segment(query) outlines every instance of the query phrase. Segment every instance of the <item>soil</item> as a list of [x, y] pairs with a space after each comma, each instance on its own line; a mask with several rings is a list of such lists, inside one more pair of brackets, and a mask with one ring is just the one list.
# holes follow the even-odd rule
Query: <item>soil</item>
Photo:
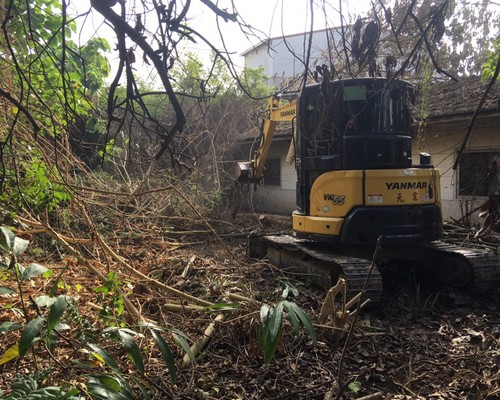
[[[161, 326], [177, 328], [194, 341], [199, 339], [219, 314], [223, 314], [222, 321], [216, 322], [213, 334], [197, 359], [178, 371], [177, 380], [174, 385], [159, 352], [145, 340], [142, 344], [147, 371], [147, 384], [153, 399], [418, 399], [500, 399], [500, 289], [481, 297], [472, 297], [429, 281], [414, 282], [405, 275], [395, 275], [385, 290], [380, 302], [368, 305], [361, 310], [350, 333], [338, 340], [332, 327], [318, 326], [318, 317], [326, 293], [285, 275], [264, 260], [254, 260], [246, 256], [246, 232], [242, 230], [222, 235], [223, 243], [209, 235], [174, 244], [152, 238], [117, 242], [121, 254], [143, 273], [183, 292], [214, 303], [235, 303], [236, 295], [252, 301], [237, 301], [240, 307], [227, 311], [168, 311], [167, 304], [186, 302], [164, 291], [133, 279], [126, 285], [129, 298], [146, 318]], [[287, 284], [295, 286], [299, 295], [287, 297], [302, 308], [316, 326], [316, 342], [302, 329], [297, 336], [287, 319], [276, 354], [270, 363], [266, 364], [257, 339], [261, 305], [272, 305], [279, 301]], [[92, 288], [99, 285], [96, 279], [83, 272], [82, 267], [76, 266], [63, 277], [69, 286], [60, 288], [59, 293], [66, 291], [77, 299], [80, 313], [95, 327], [103, 325], [96, 312], [97, 295]], [[70, 362], [77, 355], [62, 344], [54, 354], [60, 363], [53, 362], [39, 346], [39, 365], [51, 364], [54, 371], [49, 383], [72, 382], [81, 386], [86, 371]], [[33, 371], [33, 359], [27, 356], [20, 362], [12, 361], [0, 366], [0, 373], [4, 378], [0, 388], [7, 391], [14, 373]], [[110, 345], [109, 350], [120, 362], [120, 367], [133, 375], [134, 367], [123, 353]], [[166, 335], [179, 365], [185, 353]], [[49, 284], [37, 281], [40, 285], [29, 288], [32, 298], [45, 291]], [[16, 339], [12, 334], [1, 337], [1, 349], [7, 349]], [[267, 226], [268, 230], [285, 228], [274, 223]], [[74, 291], [78, 282], [83, 286], [79, 292]], [[13, 317], [4, 313], [3, 320]]]

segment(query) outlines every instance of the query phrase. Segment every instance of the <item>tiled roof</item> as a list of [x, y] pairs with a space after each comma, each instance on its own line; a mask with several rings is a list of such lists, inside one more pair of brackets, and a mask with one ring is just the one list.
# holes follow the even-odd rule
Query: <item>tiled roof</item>
[[[489, 80], [483, 80], [479, 77], [461, 77], [457, 83], [451, 80], [444, 82], [439, 82], [433, 83], [430, 90], [428, 114], [430, 118], [473, 113], [476, 109], [489, 84]], [[492, 88], [482, 108], [482, 111], [500, 111], [500, 82], [497, 81]]]

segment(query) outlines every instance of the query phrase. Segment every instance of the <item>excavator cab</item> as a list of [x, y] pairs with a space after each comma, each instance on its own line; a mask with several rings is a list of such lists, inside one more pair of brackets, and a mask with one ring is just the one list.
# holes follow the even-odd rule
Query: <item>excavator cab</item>
[[292, 217], [294, 234], [299, 238], [353, 245], [374, 245], [381, 234], [387, 243], [400, 244], [432, 242], [441, 236], [442, 224], [439, 185], [439, 172], [431, 165], [429, 156], [422, 156], [419, 164], [412, 164], [411, 112], [413, 87], [407, 81], [367, 78], [332, 81], [328, 80], [304, 88], [296, 99], [286, 102], [276, 98], [271, 98], [263, 120], [260, 146], [254, 153], [251, 161], [239, 163], [239, 181], [258, 184], [264, 175], [264, 167], [277, 123], [291, 120], [295, 125], [295, 163], [297, 174], [297, 208]]
[[373, 245], [381, 234], [387, 242], [397, 244], [430, 242], [440, 237], [442, 228], [439, 189], [439, 173], [430, 163], [429, 157], [421, 157], [423, 164], [412, 165], [411, 106], [413, 87], [407, 81], [365, 78], [334, 81], [306, 87], [298, 100], [298, 126], [296, 139], [297, 199], [297, 209], [293, 215], [294, 231], [298, 237], [322, 241], [356, 245]]

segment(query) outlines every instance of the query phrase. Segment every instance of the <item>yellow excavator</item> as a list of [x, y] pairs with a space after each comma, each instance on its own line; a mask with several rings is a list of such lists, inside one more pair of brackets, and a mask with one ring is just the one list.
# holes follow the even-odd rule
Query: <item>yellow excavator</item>
[[411, 264], [435, 274], [438, 279], [450, 285], [478, 293], [496, 288], [500, 282], [500, 265], [495, 255], [475, 249], [459, 247], [439, 241], [443, 227], [441, 212], [439, 171], [432, 165], [430, 155], [422, 152], [418, 164], [412, 163], [411, 107], [415, 95], [412, 85], [405, 81], [396, 79], [361, 78], [357, 79], [333, 80], [307, 86], [291, 101], [277, 97], [271, 98], [263, 118], [260, 143], [251, 160], [239, 163], [239, 182], [259, 184], [265, 174], [265, 164], [277, 126], [281, 122], [289, 121], [294, 127], [293, 143], [297, 176], [297, 192], [296, 209], [292, 215], [293, 234], [258, 237], [258, 246], [253, 245], [249, 253], [264, 255], [283, 268], [307, 274], [309, 280], [328, 289], [340, 276], [346, 278], [351, 294], [357, 293], [364, 285], [371, 263], [371, 256], [380, 237], [381, 247], [377, 262], [378, 270], [373, 272], [368, 283], [368, 294], [374, 299], [380, 296], [382, 289], [382, 277], [380, 272], [399, 264]]

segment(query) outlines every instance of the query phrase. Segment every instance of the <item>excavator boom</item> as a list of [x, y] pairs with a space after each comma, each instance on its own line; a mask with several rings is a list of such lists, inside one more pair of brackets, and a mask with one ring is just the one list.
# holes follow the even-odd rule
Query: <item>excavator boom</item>
[[265, 165], [274, 136], [277, 124], [281, 122], [294, 122], [297, 112], [297, 105], [296, 101], [287, 102], [283, 104], [281, 98], [274, 96], [270, 98], [263, 116], [260, 139], [260, 143], [258, 149], [253, 153], [251, 161], [238, 162], [237, 180], [241, 183], [252, 183], [256, 184], [260, 183], [264, 176], [265, 169]]

